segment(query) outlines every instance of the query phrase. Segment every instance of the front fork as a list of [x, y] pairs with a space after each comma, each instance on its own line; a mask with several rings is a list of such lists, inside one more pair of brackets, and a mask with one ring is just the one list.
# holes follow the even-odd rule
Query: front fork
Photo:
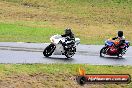
[[106, 44], [105, 49], [104, 55], [105, 53], [107, 56], [109, 48]]

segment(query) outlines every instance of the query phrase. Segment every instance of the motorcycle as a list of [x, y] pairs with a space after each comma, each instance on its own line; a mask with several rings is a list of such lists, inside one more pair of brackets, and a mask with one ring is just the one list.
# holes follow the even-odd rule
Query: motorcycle
[[[63, 36], [56, 34], [58, 35], [55, 35], [50, 38], [51, 44], [46, 47], [43, 52], [43, 55], [46, 57], [48, 57], [52, 55], [64, 55], [68, 58], [72, 58], [70, 57], [74, 56], [74, 53], [75, 55], [77, 45], [80, 44], [80, 39], [79, 38], [75, 38], [74, 44], [67, 45], [72, 42], [74, 41], [67, 41], [67, 37], [61, 37]], [[63, 43], [67, 44], [65, 45], [67, 46], [63, 46]]]
[[[109, 39], [105, 41], [105, 45], [100, 51], [100, 57], [104, 57], [105, 55], [114, 56], [121, 57], [125, 54], [127, 50], [130, 45], [130, 42], [129, 41], [125, 41], [125, 43], [117, 48], [116, 45], [117, 47], [119, 43], [120, 42], [115, 40]], [[119, 48], [120, 48], [120, 49], [119, 50]]]

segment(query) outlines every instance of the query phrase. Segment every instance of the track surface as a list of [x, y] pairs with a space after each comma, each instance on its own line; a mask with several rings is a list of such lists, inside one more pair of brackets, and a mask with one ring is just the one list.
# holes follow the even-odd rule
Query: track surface
[[0, 63], [14, 63], [12, 64], [19, 63], [77, 63], [81, 64], [84, 63], [96, 65], [132, 65], [132, 47], [129, 48], [126, 54], [123, 58], [110, 57], [102, 58], [99, 57], [99, 52], [103, 45], [79, 45], [77, 48], [77, 52], [73, 58], [68, 60], [68, 59], [65, 58], [65, 56], [61, 56], [57, 55], [58, 56], [53, 55], [49, 58], [44, 57], [42, 53], [44, 48], [49, 44], [47, 43], [21, 43], [5, 42], [1, 42], [0, 45]]

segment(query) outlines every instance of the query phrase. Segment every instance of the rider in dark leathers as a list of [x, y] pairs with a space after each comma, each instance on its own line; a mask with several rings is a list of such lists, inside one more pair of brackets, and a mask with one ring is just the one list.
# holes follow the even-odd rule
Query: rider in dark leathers
[[[66, 51], [68, 47], [66, 46], [73, 45], [74, 45], [75, 41], [75, 39], [74, 35], [71, 30], [70, 28], [66, 28], [65, 30], [65, 34], [60, 35], [63, 37], [67, 37], [66, 38], [65, 42], [62, 43], [63, 46]], [[70, 43], [66, 43], [68, 41], [70, 41]]]
[[119, 47], [122, 46], [125, 42], [125, 37], [123, 35], [123, 31], [118, 31], [118, 36], [111, 39], [114, 39], [112, 40], [118, 39], [119, 43], [116, 47], [118, 48], [119, 52], [120, 55], [122, 52], [122, 48]]

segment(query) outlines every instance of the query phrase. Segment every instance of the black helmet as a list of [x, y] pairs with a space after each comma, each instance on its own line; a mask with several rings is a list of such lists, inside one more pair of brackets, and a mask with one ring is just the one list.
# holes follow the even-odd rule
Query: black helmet
[[118, 37], [122, 37], [123, 35], [123, 31], [118, 31]]
[[65, 34], [68, 35], [72, 34], [71, 29], [70, 28], [66, 28], [65, 30]]

